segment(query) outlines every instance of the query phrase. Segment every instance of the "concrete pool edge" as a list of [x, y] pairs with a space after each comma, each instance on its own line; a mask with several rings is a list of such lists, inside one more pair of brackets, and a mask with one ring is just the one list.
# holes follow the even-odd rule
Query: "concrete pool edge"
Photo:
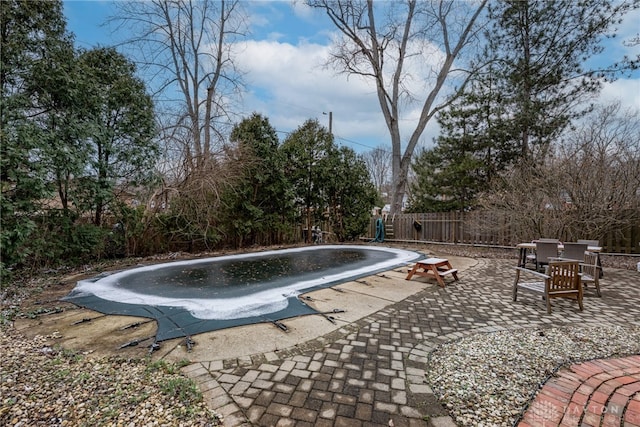
[[[150, 356], [154, 359], [166, 358], [170, 361], [188, 362], [200, 360], [206, 365], [217, 366], [234, 359], [236, 363], [245, 363], [260, 356], [285, 358], [289, 351], [296, 352], [313, 345], [328, 345], [342, 334], [346, 334], [372, 314], [407, 297], [399, 294], [400, 289], [410, 289], [409, 295], [413, 295], [425, 289], [440, 292], [435, 281], [420, 277], [405, 281], [409, 265], [371, 275], [393, 277], [376, 288], [393, 295], [380, 294], [380, 306], [365, 306], [370, 297], [354, 298], [373, 287], [360, 282], [369, 282], [367, 277], [353, 283], [349, 282], [335, 287], [353, 286], [361, 292], [343, 293], [331, 290], [333, 301], [337, 298], [339, 302], [325, 301], [327, 307], [347, 307], [347, 313], [340, 314], [340, 323], [334, 327], [330, 322], [318, 315], [314, 315], [284, 320], [291, 332], [285, 333], [272, 324], [264, 323], [226, 329], [215, 332], [194, 335], [195, 344], [191, 353], [186, 350], [184, 339], [167, 340], [161, 343], [161, 349]], [[117, 315], [104, 315], [99, 312], [79, 307], [70, 303], [59, 312], [50, 313], [45, 317], [15, 319], [14, 325], [18, 331], [30, 337], [38, 335], [49, 337], [48, 345], [57, 345], [95, 358], [108, 357], [148, 357], [148, 344], [152, 343], [156, 332], [156, 320], [141, 317]], [[465, 276], [464, 271], [477, 263], [474, 258], [447, 256], [461, 273], [461, 281]], [[274, 348], [253, 348], [249, 345], [252, 341], [263, 342], [269, 340], [277, 344]], [[140, 340], [139, 345], [121, 348], [124, 343]], [[427, 257], [431, 251], [414, 248]], [[69, 276], [68, 281], [77, 281], [76, 276]], [[355, 316], [356, 312], [361, 312], [361, 316]], [[137, 322], [141, 325], [132, 328]]]
[[[172, 362], [208, 363], [221, 369], [231, 364], [251, 364], [253, 359], [274, 360], [309, 349], [322, 347], [331, 343], [331, 338], [334, 334], [345, 335], [352, 331], [357, 323], [368, 316], [429, 288], [439, 288], [435, 280], [421, 278], [405, 281], [408, 267], [402, 266], [394, 269], [376, 273], [365, 277], [308, 293], [316, 304], [315, 308], [319, 311], [330, 311], [334, 308], [348, 307], [344, 313], [331, 314], [336, 318], [336, 326], [319, 315], [306, 315], [283, 320], [289, 332], [284, 332], [271, 323], [260, 323], [202, 333], [193, 337], [196, 344], [188, 351], [183, 338], [164, 341], [161, 349], [151, 356], [155, 359], [165, 359]], [[454, 256], [450, 256], [451, 263], [461, 272], [478, 263], [475, 259]]]
[[[317, 308], [298, 297], [315, 289], [327, 288], [401, 266], [419, 259], [423, 255], [416, 251], [381, 246], [359, 245], [315, 245], [308, 246], [185, 260], [141, 266], [78, 281], [75, 288], [62, 300], [108, 315], [126, 315], [156, 319], [158, 326], [155, 341], [159, 342], [177, 338], [184, 338], [214, 330], [265, 322], [275, 322], [305, 315], [316, 314]], [[224, 269], [220, 269], [222, 276], [207, 275], [209, 282], [198, 282], [199, 287], [192, 290], [193, 294], [183, 294], [177, 297], [171, 295], [172, 287], [182, 279], [169, 272], [178, 271], [186, 281], [194, 266], [214, 265], [226, 260], [237, 263], [236, 268], [251, 271], [256, 259], [288, 257], [287, 263], [291, 264], [290, 254], [305, 253], [308, 261], [310, 256], [321, 259], [323, 253], [340, 253], [344, 257], [329, 264], [303, 263], [281, 275], [273, 276], [279, 279], [274, 288], [269, 280], [255, 282], [267, 287], [260, 292], [238, 294], [233, 298], [208, 299], [205, 294], [206, 283], [214, 283], [218, 280], [226, 286]], [[160, 281], [165, 284], [167, 294], [139, 293], [117, 285], [128, 277], [138, 277], [132, 283], [144, 290]], [[354, 262], [341, 263], [341, 259], [348, 259], [348, 251], [368, 254]], [[242, 290], [249, 282], [239, 281]]]

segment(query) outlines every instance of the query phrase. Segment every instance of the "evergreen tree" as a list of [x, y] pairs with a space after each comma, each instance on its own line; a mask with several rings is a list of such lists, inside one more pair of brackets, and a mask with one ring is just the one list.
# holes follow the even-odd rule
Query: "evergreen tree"
[[335, 149], [332, 135], [315, 120], [310, 119], [288, 136], [283, 143], [282, 150], [286, 160], [285, 171], [287, 178], [293, 186], [295, 203], [299, 214], [303, 220], [304, 226], [308, 231], [306, 241], [311, 244], [311, 228], [323, 220], [326, 207], [326, 192], [325, 183], [334, 178], [328, 163], [331, 154]]
[[119, 189], [150, 179], [159, 151], [155, 138], [156, 132], [153, 104], [143, 82], [135, 76], [135, 65], [113, 48], [100, 48], [83, 52], [79, 58], [79, 72], [85, 74], [86, 84], [85, 89], [89, 95], [84, 98], [86, 105], [83, 112], [89, 127], [84, 143], [89, 155], [90, 162], [85, 166], [86, 174], [79, 182], [76, 195], [77, 201], [94, 212], [93, 219], [95, 225], [101, 225], [103, 212], [115, 198]]
[[[142, 82], [134, 76], [134, 66], [113, 49], [100, 49], [79, 53], [74, 49], [72, 36], [66, 32], [61, 2], [41, 2], [7, 1], [1, 8], [2, 49], [0, 121], [1, 200], [2, 229], [0, 233], [3, 266], [14, 266], [30, 255], [33, 262], [59, 261], [80, 254], [90, 253], [98, 246], [101, 230], [73, 223], [78, 217], [91, 211], [96, 225], [100, 225], [102, 213], [114, 195], [113, 188], [131, 183], [152, 170], [156, 157], [153, 108]], [[61, 211], [51, 205], [57, 195], [61, 203]], [[42, 232], [31, 234], [39, 226]]]
[[339, 241], [350, 240], [356, 240], [366, 229], [370, 220], [372, 210], [378, 200], [378, 194], [372, 182], [365, 160], [348, 147], [341, 147], [332, 152], [331, 166], [332, 176], [327, 183], [328, 209], [332, 229]]
[[[243, 165], [238, 182], [226, 191], [223, 197], [220, 222], [235, 239], [238, 248], [247, 243], [270, 244], [274, 241], [278, 241], [281, 234], [290, 231], [293, 209], [292, 188], [284, 176], [284, 160], [279, 149], [279, 142], [276, 132], [267, 119], [259, 114], [255, 113], [234, 127], [230, 137], [237, 154], [233, 159]], [[259, 236], [266, 240], [258, 241]]]
[[[356, 239], [366, 229], [372, 209], [377, 201], [377, 195], [364, 161], [351, 150], [345, 147], [339, 148], [335, 145], [331, 134], [315, 120], [308, 120], [285, 140], [282, 148], [287, 160], [286, 166], [287, 176], [292, 183], [295, 191], [295, 201], [306, 229], [310, 230], [324, 221], [330, 223], [338, 240]], [[307, 233], [307, 242], [311, 242], [311, 233]]]
[[465, 89], [465, 93], [437, 117], [443, 131], [435, 147], [421, 153], [413, 165], [417, 181], [412, 186], [412, 210], [437, 211], [472, 207], [476, 196], [496, 176], [510, 166], [525, 163], [533, 165], [543, 163], [550, 152], [550, 147], [574, 120], [590, 109], [585, 100], [598, 91], [603, 80], [614, 78], [624, 71], [636, 67], [639, 60], [625, 59], [596, 69], [588, 66], [588, 59], [602, 52], [603, 37], [612, 35], [613, 28], [624, 14], [639, 4], [636, 0], [621, 3], [608, 0], [571, 1], [508, 0], [489, 4], [489, 12], [492, 28], [487, 34], [487, 47], [476, 61], [488, 63], [483, 73], [478, 73]]
[[[35, 69], [43, 64], [53, 64], [55, 56], [72, 48], [72, 38], [66, 31], [66, 25], [63, 18], [61, 1], [38, 2], [11, 0], [3, 1], [0, 10], [0, 64], [0, 217], [2, 224], [0, 231], [0, 250], [3, 256], [0, 264], [1, 276], [5, 278], [6, 268], [15, 265], [29, 254], [24, 244], [28, 242], [36, 225], [31, 214], [40, 210], [42, 201], [52, 194], [46, 178], [47, 172], [44, 156], [47, 130], [40, 127], [41, 118], [48, 114], [48, 104], [34, 83]], [[55, 74], [55, 69], [50, 72]]]
[[454, 103], [450, 109], [439, 114], [438, 121], [441, 127], [441, 135], [437, 138], [435, 147], [421, 151], [412, 165], [416, 178], [411, 188], [410, 210], [414, 212], [431, 212], [457, 210], [472, 208], [476, 197], [488, 184], [494, 176], [512, 163], [519, 153], [511, 142], [512, 130], [500, 118], [505, 116], [504, 106], [495, 100], [501, 95], [494, 86], [494, 81], [490, 72], [483, 78], [471, 82], [468, 91]]
[[499, 95], [496, 102], [502, 103], [504, 113], [501, 118], [514, 132], [512, 143], [520, 150], [522, 161], [541, 162], [549, 153], [550, 145], [573, 120], [588, 111], [581, 104], [600, 89], [602, 81], [606, 78], [613, 79], [626, 69], [637, 67], [639, 57], [632, 61], [622, 57], [616, 64], [615, 58], [610, 58], [611, 63], [603, 67], [590, 66], [589, 59], [603, 52], [604, 48], [602, 42], [605, 37], [614, 35], [615, 26], [626, 13], [640, 5], [639, 1], [591, 0], [581, 1], [567, 0], [547, 1], [525, 0], [507, 0], [492, 3], [489, 8], [489, 15], [494, 27], [487, 34], [489, 42], [490, 56], [494, 59]]

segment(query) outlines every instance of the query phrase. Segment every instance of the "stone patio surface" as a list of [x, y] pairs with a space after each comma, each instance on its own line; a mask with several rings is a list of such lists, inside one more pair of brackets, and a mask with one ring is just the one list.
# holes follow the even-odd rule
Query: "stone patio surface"
[[[202, 346], [193, 363], [183, 368], [184, 372], [196, 381], [211, 408], [225, 416], [225, 426], [456, 426], [425, 381], [428, 354], [441, 343], [469, 335], [508, 329], [580, 324], [640, 324], [640, 272], [625, 270], [607, 269], [601, 282], [602, 298], [597, 298], [592, 290], [586, 292], [583, 312], [578, 311], [575, 302], [553, 300], [552, 313], [547, 315], [543, 300], [523, 294], [513, 303], [511, 293], [515, 260], [489, 259], [468, 260], [449, 256], [461, 279], [456, 282], [447, 277], [445, 289], [437, 286], [435, 280], [416, 278], [406, 282], [407, 267], [401, 268], [337, 287], [343, 290], [324, 289], [322, 294], [310, 294], [315, 302], [331, 299], [330, 303], [346, 310], [333, 316], [337, 326], [320, 316], [308, 316], [302, 328], [296, 328], [296, 318], [282, 323], [292, 326], [287, 333], [272, 325], [260, 325], [269, 329], [265, 350], [247, 354], [246, 342], [239, 355], [233, 356], [233, 349]], [[350, 305], [357, 312], [355, 301], [364, 306], [369, 299], [371, 312], [358, 319], [350, 319]], [[386, 298], [383, 308], [373, 302], [385, 298], [379, 287], [397, 290], [403, 299]], [[628, 414], [638, 416], [640, 404], [632, 397], [626, 402]], [[626, 361], [630, 370], [640, 366], [640, 357]], [[558, 425], [550, 420], [521, 425]], [[301, 330], [309, 339], [290, 338]], [[377, 298], [371, 298], [372, 290], [378, 284]], [[629, 417], [629, 427], [640, 424]], [[583, 384], [577, 380], [572, 385], [576, 390]], [[253, 334], [243, 339], [261, 340]], [[167, 353], [162, 357], [177, 358]]]

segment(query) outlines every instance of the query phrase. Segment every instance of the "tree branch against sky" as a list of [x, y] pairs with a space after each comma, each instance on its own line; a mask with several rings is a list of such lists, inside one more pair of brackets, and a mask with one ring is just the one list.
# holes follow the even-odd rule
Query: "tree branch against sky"
[[[231, 115], [232, 100], [242, 89], [241, 73], [236, 69], [232, 48], [236, 39], [244, 36], [246, 23], [239, 0], [154, 0], [139, 2], [117, 2], [119, 13], [114, 19], [133, 35], [126, 44], [134, 48], [132, 55], [142, 67], [156, 93], [161, 108], [170, 109], [175, 116], [171, 124], [184, 130], [175, 133], [183, 136], [186, 131], [190, 143], [184, 146], [184, 161], [188, 168], [195, 169], [207, 164], [214, 148], [215, 132], [228, 123]], [[186, 140], [180, 137], [179, 145]], [[220, 131], [217, 140], [222, 140]]]
[[437, 117], [442, 129], [435, 146], [418, 155], [413, 165], [418, 179], [412, 189], [411, 209], [421, 211], [474, 208], [476, 196], [487, 188], [491, 180], [509, 168], [529, 163], [533, 166], [543, 164], [567, 129], [577, 125], [578, 119], [592, 107], [589, 101], [593, 101], [605, 81], [612, 81], [637, 67], [638, 59], [606, 48], [607, 35], [612, 42], [618, 25], [639, 1], [590, 0], [582, 3], [571, 0], [544, 1], [529, 0], [503, 0], [488, 4], [488, 14], [491, 26], [486, 36], [487, 46], [476, 55], [478, 64], [487, 63], [486, 67], [472, 78], [463, 94]]
[[550, 145], [572, 121], [588, 110], [587, 98], [599, 93], [604, 81], [613, 80], [630, 70], [637, 69], [640, 58], [618, 57], [611, 53], [597, 64], [588, 62], [604, 52], [604, 39], [615, 36], [619, 24], [627, 13], [638, 8], [640, 4], [639, 0], [593, 0], [586, 2], [576, 2], [572, 0], [560, 0], [552, 2], [542, 2], [530, 0], [509, 0], [490, 4], [489, 14], [493, 24], [488, 38], [491, 54], [496, 60], [495, 74], [503, 82], [501, 100], [509, 112], [507, 121], [517, 134], [514, 143], [520, 146], [522, 161], [538, 162], [547, 155]]
[[[480, 28], [478, 20], [487, 2], [483, 0], [471, 2], [449, 1], [435, 1], [418, 2], [414, 0], [375, 3], [371, 0], [365, 1], [329, 0], [307, 0], [310, 6], [324, 9], [342, 36], [334, 44], [330, 64], [339, 72], [374, 80], [381, 110], [389, 132], [392, 151], [392, 172], [393, 178], [391, 212], [400, 212], [406, 188], [407, 177], [413, 153], [427, 125], [434, 115], [451, 101], [454, 97], [445, 97], [445, 83], [453, 78], [454, 63], [461, 53], [475, 38]], [[401, 135], [399, 122], [407, 118], [407, 113], [417, 113], [409, 108], [419, 104], [415, 127], [409, 135]]]
[[[323, 9], [307, 7], [305, 0], [242, 2], [241, 7], [246, 14], [249, 30], [246, 37], [237, 46], [240, 54], [234, 56], [234, 62], [243, 72], [243, 79], [247, 85], [240, 101], [242, 105], [237, 110], [242, 112], [242, 117], [235, 117], [234, 123], [255, 111], [265, 115], [281, 135], [292, 131], [309, 118], [318, 118], [326, 127], [328, 118], [323, 112], [333, 111], [333, 133], [337, 143], [351, 147], [359, 153], [384, 145], [391, 151], [389, 133], [381, 113], [373, 79], [365, 79], [343, 74], [337, 76], [334, 69], [322, 66], [326, 61], [332, 39], [338, 31]], [[109, 1], [71, 0], [63, 3], [70, 30], [76, 35], [76, 44], [85, 47], [114, 45], [129, 36], [124, 26], [114, 30], [113, 25], [103, 25], [106, 16], [113, 16], [119, 1]], [[635, 94], [640, 92], [640, 74], [636, 74], [604, 85], [601, 102], [620, 99], [624, 105], [639, 105], [640, 99]], [[637, 35], [640, 13], [628, 16], [620, 26], [619, 36], [607, 43], [606, 55], [616, 51], [616, 57], [626, 54], [634, 57], [633, 37]], [[404, 104], [406, 116], [400, 123], [401, 134], [408, 136], [418, 116], [418, 111]], [[432, 119], [427, 125], [418, 145], [428, 147], [440, 129]], [[133, 50], [121, 50], [133, 59], [140, 54]], [[150, 71], [139, 75], [149, 82]], [[412, 89], [412, 93], [424, 93], [421, 87]], [[156, 109], [162, 107], [156, 98]], [[416, 77], [412, 83], [420, 83]]]
[[391, 163], [391, 152], [383, 146], [374, 149], [363, 154], [363, 159], [365, 162], [369, 171], [371, 179], [376, 189], [380, 195], [387, 192], [389, 182], [391, 175], [390, 167]]

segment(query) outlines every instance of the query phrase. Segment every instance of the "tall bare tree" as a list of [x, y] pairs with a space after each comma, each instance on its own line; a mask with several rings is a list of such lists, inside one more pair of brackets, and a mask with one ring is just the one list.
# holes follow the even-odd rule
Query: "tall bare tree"
[[[153, 0], [149, 1], [117, 2], [119, 13], [115, 20], [129, 29], [134, 36], [126, 43], [135, 49], [133, 55], [148, 72], [158, 96], [157, 105], [167, 108], [170, 104], [175, 115], [172, 125], [181, 129], [168, 134], [180, 135], [176, 142], [182, 145], [184, 153], [184, 166], [190, 171], [205, 167], [211, 159], [215, 141], [215, 132], [220, 129], [218, 122], [227, 123], [232, 95], [242, 89], [241, 74], [234, 64], [233, 42], [244, 35], [246, 24], [239, 0]], [[186, 133], [189, 143], [184, 145]], [[176, 94], [180, 95], [176, 104]]]
[[154, 90], [165, 154], [160, 168], [164, 176], [162, 185], [151, 198], [155, 205], [167, 210], [171, 219], [164, 234], [176, 241], [188, 242], [190, 249], [198, 246], [209, 247], [221, 238], [218, 228], [217, 215], [223, 192], [234, 185], [240, 176], [239, 165], [229, 161], [229, 151], [225, 149], [226, 133], [231, 130], [234, 100], [243, 88], [242, 77], [234, 62], [236, 42], [243, 37], [246, 29], [246, 17], [240, 0], [151, 0], [118, 2], [119, 13], [113, 20], [129, 30], [133, 37], [125, 44], [132, 49], [131, 56], [136, 59]]
[[[392, 195], [391, 212], [398, 212], [401, 208], [406, 188], [408, 173], [413, 153], [427, 125], [436, 113], [447, 106], [454, 97], [443, 100], [446, 80], [455, 72], [454, 62], [475, 37], [480, 29], [477, 22], [488, 0], [469, 1], [443, 0], [381, 2], [382, 7], [378, 9], [372, 0], [307, 0], [310, 6], [324, 9], [342, 36], [334, 45], [330, 62], [338, 71], [351, 75], [357, 75], [375, 82], [379, 103], [390, 135], [392, 150]], [[419, 118], [408, 138], [401, 135], [400, 123], [403, 118], [402, 108], [419, 104]], [[464, 86], [464, 77], [461, 78], [458, 89]], [[411, 87], [419, 88], [412, 92]]]

